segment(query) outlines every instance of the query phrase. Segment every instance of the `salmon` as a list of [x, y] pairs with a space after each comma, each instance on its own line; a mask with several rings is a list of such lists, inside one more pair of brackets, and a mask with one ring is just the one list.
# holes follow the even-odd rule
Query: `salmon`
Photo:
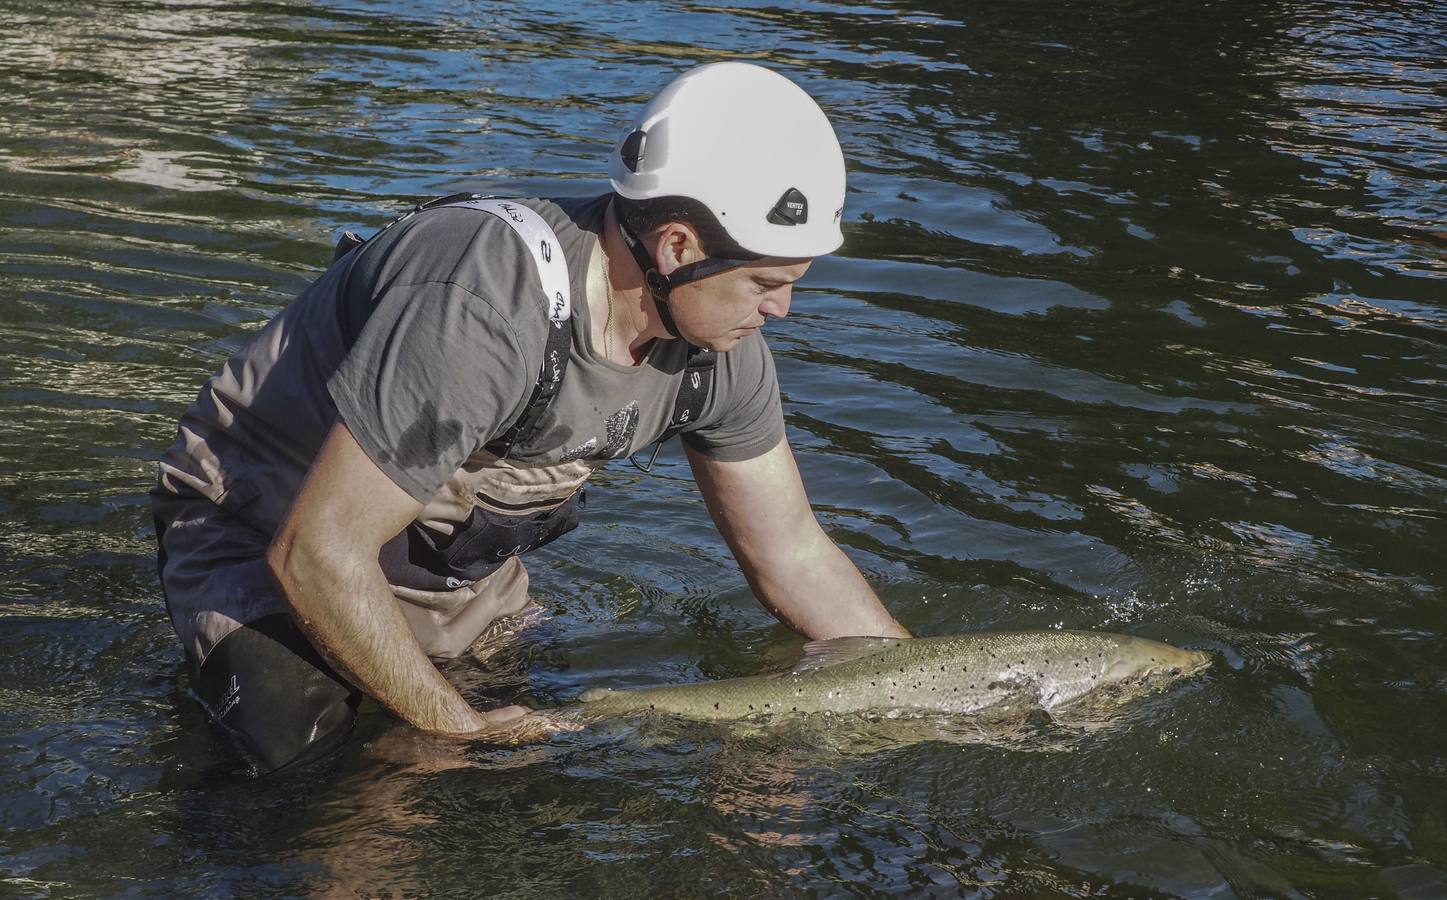
[[913, 639], [849, 637], [807, 644], [801, 662], [785, 672], [700, 683], [617, 690], [595, 687], [581, 694], [578, 715], [586, 719], [642, 713], [657, 713], [699, 720], [728, 720], [775, 715], [821, 713], [984, 714], [993, 710], [1035, 708], [1048, 711], [1078, 701], [1105, 687], [1125, 695], [1199, 673], [1210, 665], [1210, 655], [1135, 636], [1085, 631], [1034, 630], [978, 633]]

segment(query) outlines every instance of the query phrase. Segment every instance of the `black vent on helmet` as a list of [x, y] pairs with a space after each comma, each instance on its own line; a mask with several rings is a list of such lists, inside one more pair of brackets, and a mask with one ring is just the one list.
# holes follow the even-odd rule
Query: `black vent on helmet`
[[808, 218], [808, 205], [805, 197], [797, 188], [789, 188], [780, 198], [767, 216], [767, 221], [773, 224], [780, 225], [792, 226], [806, 223]]
[[646, 135], [643, 131], [635, 130], [625, 138], [620, 148], [620, 156], [623, 163], [631, 172], [637, 172], [639, 163], [644, 157], [644, 150]]

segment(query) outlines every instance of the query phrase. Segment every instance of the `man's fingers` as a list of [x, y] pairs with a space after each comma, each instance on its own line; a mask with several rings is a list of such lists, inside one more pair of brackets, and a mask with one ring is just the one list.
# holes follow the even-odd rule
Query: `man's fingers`
[[557, 734], [582, 730], [584, 725], [538, 712], [519, 706], [510, 706], [482, 713], [488, 725], [468, 737], [503, 744], [518, 744], [544, 741]]

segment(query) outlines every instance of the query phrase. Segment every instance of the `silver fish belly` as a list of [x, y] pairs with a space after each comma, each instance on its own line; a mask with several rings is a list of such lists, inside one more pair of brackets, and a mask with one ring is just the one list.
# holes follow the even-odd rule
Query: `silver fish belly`
[[1079, 699], [1100, 688], [1135, 684], [1193, 674], [1209, 666], [1210, 656], [1143, 638], [1100, 632], [1042, 630], [980, 633], [919, 639], [845, 638], [806, 645], [804, 660], [787, 672], [702, 683], [623, 690], [593, 689], [582, 694], [580, 713], [588, 718], [652, 711], [690, 718], [723, 720], [792, 713], [894, 711], [905, 713], [978, 714], [1010, 705], [1052, 709]]

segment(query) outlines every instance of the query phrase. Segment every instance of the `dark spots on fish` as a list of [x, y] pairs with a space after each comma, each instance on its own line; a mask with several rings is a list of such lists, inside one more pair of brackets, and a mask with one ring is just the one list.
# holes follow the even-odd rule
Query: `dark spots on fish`
[[1081, 663], [1078, 661], [1077, 660], [1074, 664], [1075, 667], [1080, 667]]
[[751, 704], [749, 704], [748, 707], [749, 710], [754, 710], [754, 706]]
[[721, 705], [717, 702], [715, 702], [713, 706], [714, 710], [719, 710]]
[[946, 667], [942, 664], [939, 668], [939, 672], [944, 672]]
[[877, 682], [871, 681], [870, 684], [871, 687], [875, 687]]
[[904, 673], [905, 672], [905, 668], [904, 667], [900, 667], [899, 670], [900, 673]]
[[764, 707], [766, 710], [771, 708], [771, 704], [765, 702]]
[[795, 706], [791, 708], [793, 712], [797, 712], [799, 707]]
[[650, 703], [649, 707], [650, 711], [654, 711], [655, 709], [655, 705]]
[[976, 684], [971, 682], [970, 687], [971, 691], [972, 690], [976, 689]]

